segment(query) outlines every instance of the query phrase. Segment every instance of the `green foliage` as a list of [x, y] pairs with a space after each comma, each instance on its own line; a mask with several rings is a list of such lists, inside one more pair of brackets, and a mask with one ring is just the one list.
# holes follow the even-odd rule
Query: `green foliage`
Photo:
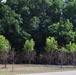
[[74, 3], [74, 0], [69, 0], [69, 2], [65, 5], [67, 6], [63, 9], [64, 11], [63, 12], [64, 16], [63, 14], [65, 20], [66, 19], [68, 18], [73, 24], [75, 30], [76, 28], [75, 24], [76, 26], [76, 0]]
[[30, 22], [29, 27], [31, 30], [36, 30], [40, 27], [39, 26], [40, 21], [38, 17], [34, 16], [35, 17], [31, 18]]
[[67, 52], [67, 49], [64, 47], [62, 47], [58, 50], [62, 52]]
[[[66, 0], [66, 2], [63, 1], [65, 0], [7, 0], [5, 3], [0, 0], [0, 34], [4, 35], [10, 42], [11, 43], [11, 47], [16, 49], [15, 50], [22, 52], [21, 51], [23, 47], [23, 44], [24, 44], [24, 49], [26, 51], [32, 51], [34, 50], [34, 46], [35, 44], [35, 48], [38, 53], [43, 52], [44, 52], [44, 49], [48, 52], [50, 52], [52, 50], [57, 50], [59, 44], [59, 47], [61, 47], [60, 51], [61, 50], [65, 52], [73, 52], [70, 50], [75, 50], [72, 48], [74, 48], [72, 44], [76, 44], [74, 43], [69, 43], [70, 42], [76, 42], [76, 10], [76, 1], [74, 0]], [[25, 39], [30, 39], [30, 38], [34, 38], [30, 40], [27, 40]], [[68, 46], [65, 47], [65, 46], [68, 42]], [[47, 46], [44, 48], [45, 44]], [[41, 57], [42, 59], [42, 55], [40, 55]], [[50, 37], [47, 36], [51, 36], [52, 37]], [[47, 38], [45, 37], [49, 37], [48, 38]], [[57, 44], [58, 41], [58, 46]], [[34, 39], [34, 41], [32, 40]]]
[[53, 3], [59, 6], [59, 8], [63, 8], [62, 7], [64, 3], [63, 0], [53, 0]]
[[[36, 45], [37, 49], [41, 49], [39, 50], [40, 52], [42, 48], [43, 51], [45, 49], [43, 49], [45, 45], [45, 38], [49, 36], [50, 36], [49, 30], [48, 28], [50, 25], [51, 24], [60, 20], [60, 10], [63, 5], [63, 0], [14, 0], [16, 1], [12, 0], [7, 0], [6, 5], [7, 5], [18, 14], [20, 14], [22, 19], [24, 20], [22, 20], [23, 22], [21, 26], [20, 26], [22, 29], [23, 30], [31, 35], [31, 37], [35, 40], [37, 44]], [[26, 35], [25, 38], [27, 38]], [[41, 41], [38, 41], [39, 40]]]
[[15, 32], [13, 31], [16, 30], [14, 31], [19, 32], [21, 28], [20, 29], [20, 25], [22, 22], [22, 18], [20, 18], [20, 15], [16, 14], [15, 11], [11, 10], [11, 8], [6, 5], [2, 4], [0, 8], [0, 15], [1, 13], [0, 20], [0, 28], [1, 30], [0, 31], [4, 33], [5, 30], [10, 32], [11, 33]]
[[[3, 3], [0, 4], [0, 34], [2, 34], [6, 36], [9, 40], [11, 43], [12, 47], [14, 47], [18, 50], [22, 48], [23, 48], [24, 40], [32, 38], [35, 40], [36, 44], [35, 46], [38, 51], [44, 51], [44, 47], [46, 42], [46, 37], [51, 36], [55, 37], [58, 42], [59, 46], [67, 45], [65, 44], [71, 42], [69, 41], [75, 42], [75, 37], [76, 31], [75, 33], [76, 25], [75, 27], [76, 23], [76, 2], [73, 1], [75, 0], [68, 0], [67, 4], [66, 2], [65, 4], [63, 0], [7, 0], [5, 4]], [[60, 19], [62, 16], [63, 20], [61, 22]], [[65, 20], [68, 19], [70, 20]]]
[[[66, 41], [67, 44], [69, 41], [74, 41], [75, 40], [75, 36], [76, 32], [73, 31], [73, 27], [72, 22], [71, 24], [69, 20], [63, 20], [65, 21], [61, 21], [57, 23], [55, 23], [52, 25], [50, 25], [50, 33], [54, 36], [60, 39], [58, 40], [61, 40], [62, 39]], [[65, 42], [63, 41], [62, 41], [63, 43]]]
[[0, 35], [0, 51], [3, 52], [8, 52], [10, 48], [10, 45], [8, 40], [2, 35]]
[[27, 51], [34, 51], [34, 47], [35, 43], [33, 39], [29, 40], [26, 40], [25, 44], [24, 45], [24, 50]]
[[[20, 49], [23, 45], [23, 41], [30, 37], [31, 35], [28, 33], [23, 30], [25, 29], [22, 29], [21, 25], [22, 23], [22, 19], [20, 15], [18, 14], [13, 10], [10, 10], [12, 9], [8, 6], [4, 4], [0, 4], [0, 15], [1, 13], [0, 20], [0, 34], [1, 34], [5, 35], [10, 42], [12, 46], [13, 47], [17, 49]], [[14, 40], [14, 41], [13, 42], [13, 40]]]
[[46, 38], [46, 47], [45, 48], [46, 52], [50, 52], [52, 50], [57, 50], [58, 49], [58, 45], [57, 42], [54, 37], [50, 37]]
[[76, 52], [76, 44], [71, 42], [70, 43], [66, 45], [66, 50], [67, 48], [68, 53], [72, 53]]

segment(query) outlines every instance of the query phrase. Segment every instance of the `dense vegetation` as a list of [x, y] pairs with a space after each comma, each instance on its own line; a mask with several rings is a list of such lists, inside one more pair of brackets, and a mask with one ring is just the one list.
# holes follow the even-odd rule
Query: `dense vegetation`
[[[63, 60], [64, 62], [65, 60], [67, 65], [68, 64], [76, 63], [75, 61], [76, 53], [75, 55], [76, 49], [76, 1], [74, 0], [7, 0], [6, 2], [2, 2], [2, 0], [0, 0], [0, 35], [4, 37], [6, 37], [6, 40], [7, 38], [10, 44], [11, 48], [10, 52], [11, 51], [15, 50], [14, 55], [18, 58], [14, 58], [17, 60], [17, 63], [26, 63], [24, 62], [32, 63], [30, 62], [39, 63], [44, 63], [46, 61], [45, 63], [53, 64], [60, 64], [60, 61], [62, 61], [62, 63], [61, 64], [64, 64]], [[0, 51], [2, 51], [2, 49], [0, 46]], [[6, 42], [3, 43], [6, 45]], [[74, 61], [72, 63], [70, 61]], [[1, 37], [0, 39], [2, 40]], [[68, 62], [66, 61], [67, 60], [68, 60]], [[1, 45], [1, 41], [0, 43]], [[24, 56], [24, 60], [23, 58]], [[4, 49], [3, 50], [4, 52]], [[19, 58], [21, 59], [18, 59]]]

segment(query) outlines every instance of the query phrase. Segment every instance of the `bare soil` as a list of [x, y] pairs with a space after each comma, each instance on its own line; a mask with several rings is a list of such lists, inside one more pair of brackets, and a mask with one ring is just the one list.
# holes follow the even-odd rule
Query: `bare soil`
[[[63, 66], [62, 70], [61, 67], [58, 65], [37, 65], [33, 64], [35, 65], [31, 64], [30, 65], [28, 64], [15, 64], [13, 67], [13, 71], [12, 69], [12, 65], [11, 64], [7, 65], [7, 68], [4, 68], [4, 65], [0, 65], [0, 75], [3, 74], [1, 75], [6, 75], [2, 73], [12, 73], [12, 72], [15, 73], [34, 73], [47, 72], [52, 72], [56, 71], [54, 72], [59, 71], [65, 71], [76, 70], [76, 67], [73, 68], [73, 66], [65, 66], [67, 65]], [[10, 74], [10, 75], [11, 75], [12, 74]]]

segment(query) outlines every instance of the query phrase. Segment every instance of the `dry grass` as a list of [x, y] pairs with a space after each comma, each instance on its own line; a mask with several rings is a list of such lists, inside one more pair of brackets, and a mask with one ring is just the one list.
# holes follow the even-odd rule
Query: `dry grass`
[[37, 73], [44, 72], [48, 72], [61, 71], [65, 71], [76, 70], [76, 67], [73, 68], [73, 66], [63, 66], [62, 70], [61, 67], [56, 65], [35, 65], [29, 64], [31, 65], [25, 64], [26, 65], [22, 64], [23, 65], [19, 64], [21, 65], [16, 64], [15, 63], [14, 68], [12, 73], [12, 65], [7, 65], [7, 68], [3, 68], [4, 65], [0, 65], [0, 75], [14, 75], [22, 73]]

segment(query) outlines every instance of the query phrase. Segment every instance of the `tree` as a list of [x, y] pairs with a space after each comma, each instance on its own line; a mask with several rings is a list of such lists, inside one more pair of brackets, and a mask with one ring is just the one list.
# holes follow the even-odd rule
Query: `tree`
[[[14, 71], [14, 65], [17, 60], [18, 62], [19, 56], [18, 58], [19, 54], [17, 54], [17, 52], [13, 49], [15, 48], [11, 48], [11, 50], [9, 52], [8, 60], [12, 66], [12, 70], [10, 71]], [[21, 56], [20, 55], [20, 57], [21, 57]]]
[[3, 61], [5, 64], [5, 69], [6, 67], [7, 59], [8, 53], [11, 48], [8, 40], [2, 35], [0, 35], [0, 51], [2, 54]]
[[66, 51], [67, 51], [65, 47], [61, 47], [59, 50], [58, 54], [60, 54], [58, 56], [61, 62], [60, 61], [61, 65], [61, 69], [63, 65], [65, 61], [64, 62], [65, 57], [64, 59], [65, 55]]
[[75, 63], [75, 56], [76, 48], [76, 44], [71, 42], [70, 43], [66, 45], [67, 51], [68, 53], [72, 53], [73, 59], [73, 67]]
[[35, 43], [33, 39], [30, 40], [26, 40], [25, 44], [24, 45], [24, 53], [23, 51], [24, 55], [23, 53], [24, 59], [26, 59], [29, 63], [29, 65], [34, 58], [36, 54], [35, 50], [34, 52], [34, 47]]
[[[20, 14], [23, 20], [22, 26], [21, 26], [24, 31], [31, 34], [31, 39], [32, 37], [35, 41], [36, 42], [35, 46], [36, 44], [35, 48], [36, 47], [39, 53], [43, 48], [44, 50], [43, 46], [44, 47], [46, 37], [48, 37], [49, 33], [48, 29], [48, 25], [51, 25], [49, 24], [51, 20], [50, 21], [50, 17], [47, 12], [49, 9], [48, 9], [52, 4], [52, 0], [14, 0], [16, 1], [12, 0], [7, 0], [6, 4], [11, 7], [12, 10], [15, 10], [16, 13]], [[16, 4], [15, 8], [16, 7], [17, 8], [13, 9], [14, 8], [14, 4]], [[45, 35], [45, 36], [42, 35], [46, 34]], [[40, 40], [42, 41], [37, 41]], [[36, 37], [37, 36], [39, 37]], [[39, 49], [41, 50], [38, 50]]]
[[50, 5], [50, 8], [48, 12], [50, 13], [48, 13], [51, 18], [51, 22], [53, 22], [50, 24], [55, 23], [59, 22], [59, 21], [61, 17], [62, 11], [61, 10], [63, 9], [64, 1], [62, 0], [53, 0], [52, 5], [51, 7]]
[[[51, 35], [55, 37], [58, 41], [59, 44], [63, 46], [64, 45], [67, 43], [69, 43], [69, 41], [75, 41], [75, 34], [76, 34], [73, 30], [73, 26], [71, 22], [70, 24], [70, 22], [67, 18], [67, 20], [64, 20], [57, 23], [52, 24], [51, 26], [50, 24], [50, 31]], [[61, 40], [62, 40], [62, 41], [61, 42]]]
[[45, 49], [48, 53], [49, 52], [52, 50], [56, 50], [58, 45], [57, 46], [57, 42], [54, 37], [50, 37], [46, 38], [46, 45]]
[[45, 48], [46, 52], [44, 56], [48, 63], [51, 64], [53, 59], [54, 59], [54, 55], [56, 50], [58, 49], [58, 45], [57, 42], [54, 37], [50, 37], [46, 38], [46, 44]]
[[36, 16], [32, 17], [29, 21], [29, 25], [26, 26], [26, 29], [27, 33], [30, 33], [32, 38], [33, 38], [35, 34], [39, 28], [40, 19], [37, 17]]
[[24, 45], [24, 49], [27, 51], [34, 51], [34, 47], [35, 43], [33, 40], [32, 38], [30, 41], [28, 40], [27, 39]]
[[76, 30], [76, 25], [75, 27], [76, 23], [76, 2], [73, 0], [67, 0], [70, 1], [65, 4], [66, 5], [63, 10], [64, 10], [63, 13], [64, 20], [65, 19], [69, 19], [70, 21], [70, 23], [71, 21], [74, 27], [74, 30]]
[[[0, 4], [0, 15], [1, 13], [0, 20], [0, 34], [2, 34], [6, 36], [6, 38], [8, 38], [10, 42], [12, 47], [18, 50], [20, 50], [23, 46], [24, 40], [25, 40], [31, 36], [31, 35], [23, 30], [21, 26], [22, 24], [22, 19], [20, 15], [16, 13], [14, 12], [16, 11], [10, 10], [12, 9], [8, 6], [4, 4]], [[14, 41], [13, 42], [13, 40], [14, 40]]]
[[[55, 23], [59, 21], [61, 16], [60, 10], [63, 6], [64, 3], [63, 0], [14, 0], [16, 1], [12, 0], [7, 0], [6, 5], [7, 5], [18, 14], [20, 14], [22, 19], [23, 19], [23, 22], [21, 27], [23, 28], [21, 29], [28, 33], [30, 33], [32, 39], [33, 38], [35, 40], [36, 44], [35, 43], [35, 48], [36, 48], [38, 53], [43, 52], [44, 50], [45, 43], [46, 37], [50, 36], [49, 30], [50, 24]], [[39, 40], [41, 41], [38, 41]]]
[[10, 9], [17, 11], [18, 9], [18, 0], [6, 0], [6, 4], [10, 7], [12, 8]]

